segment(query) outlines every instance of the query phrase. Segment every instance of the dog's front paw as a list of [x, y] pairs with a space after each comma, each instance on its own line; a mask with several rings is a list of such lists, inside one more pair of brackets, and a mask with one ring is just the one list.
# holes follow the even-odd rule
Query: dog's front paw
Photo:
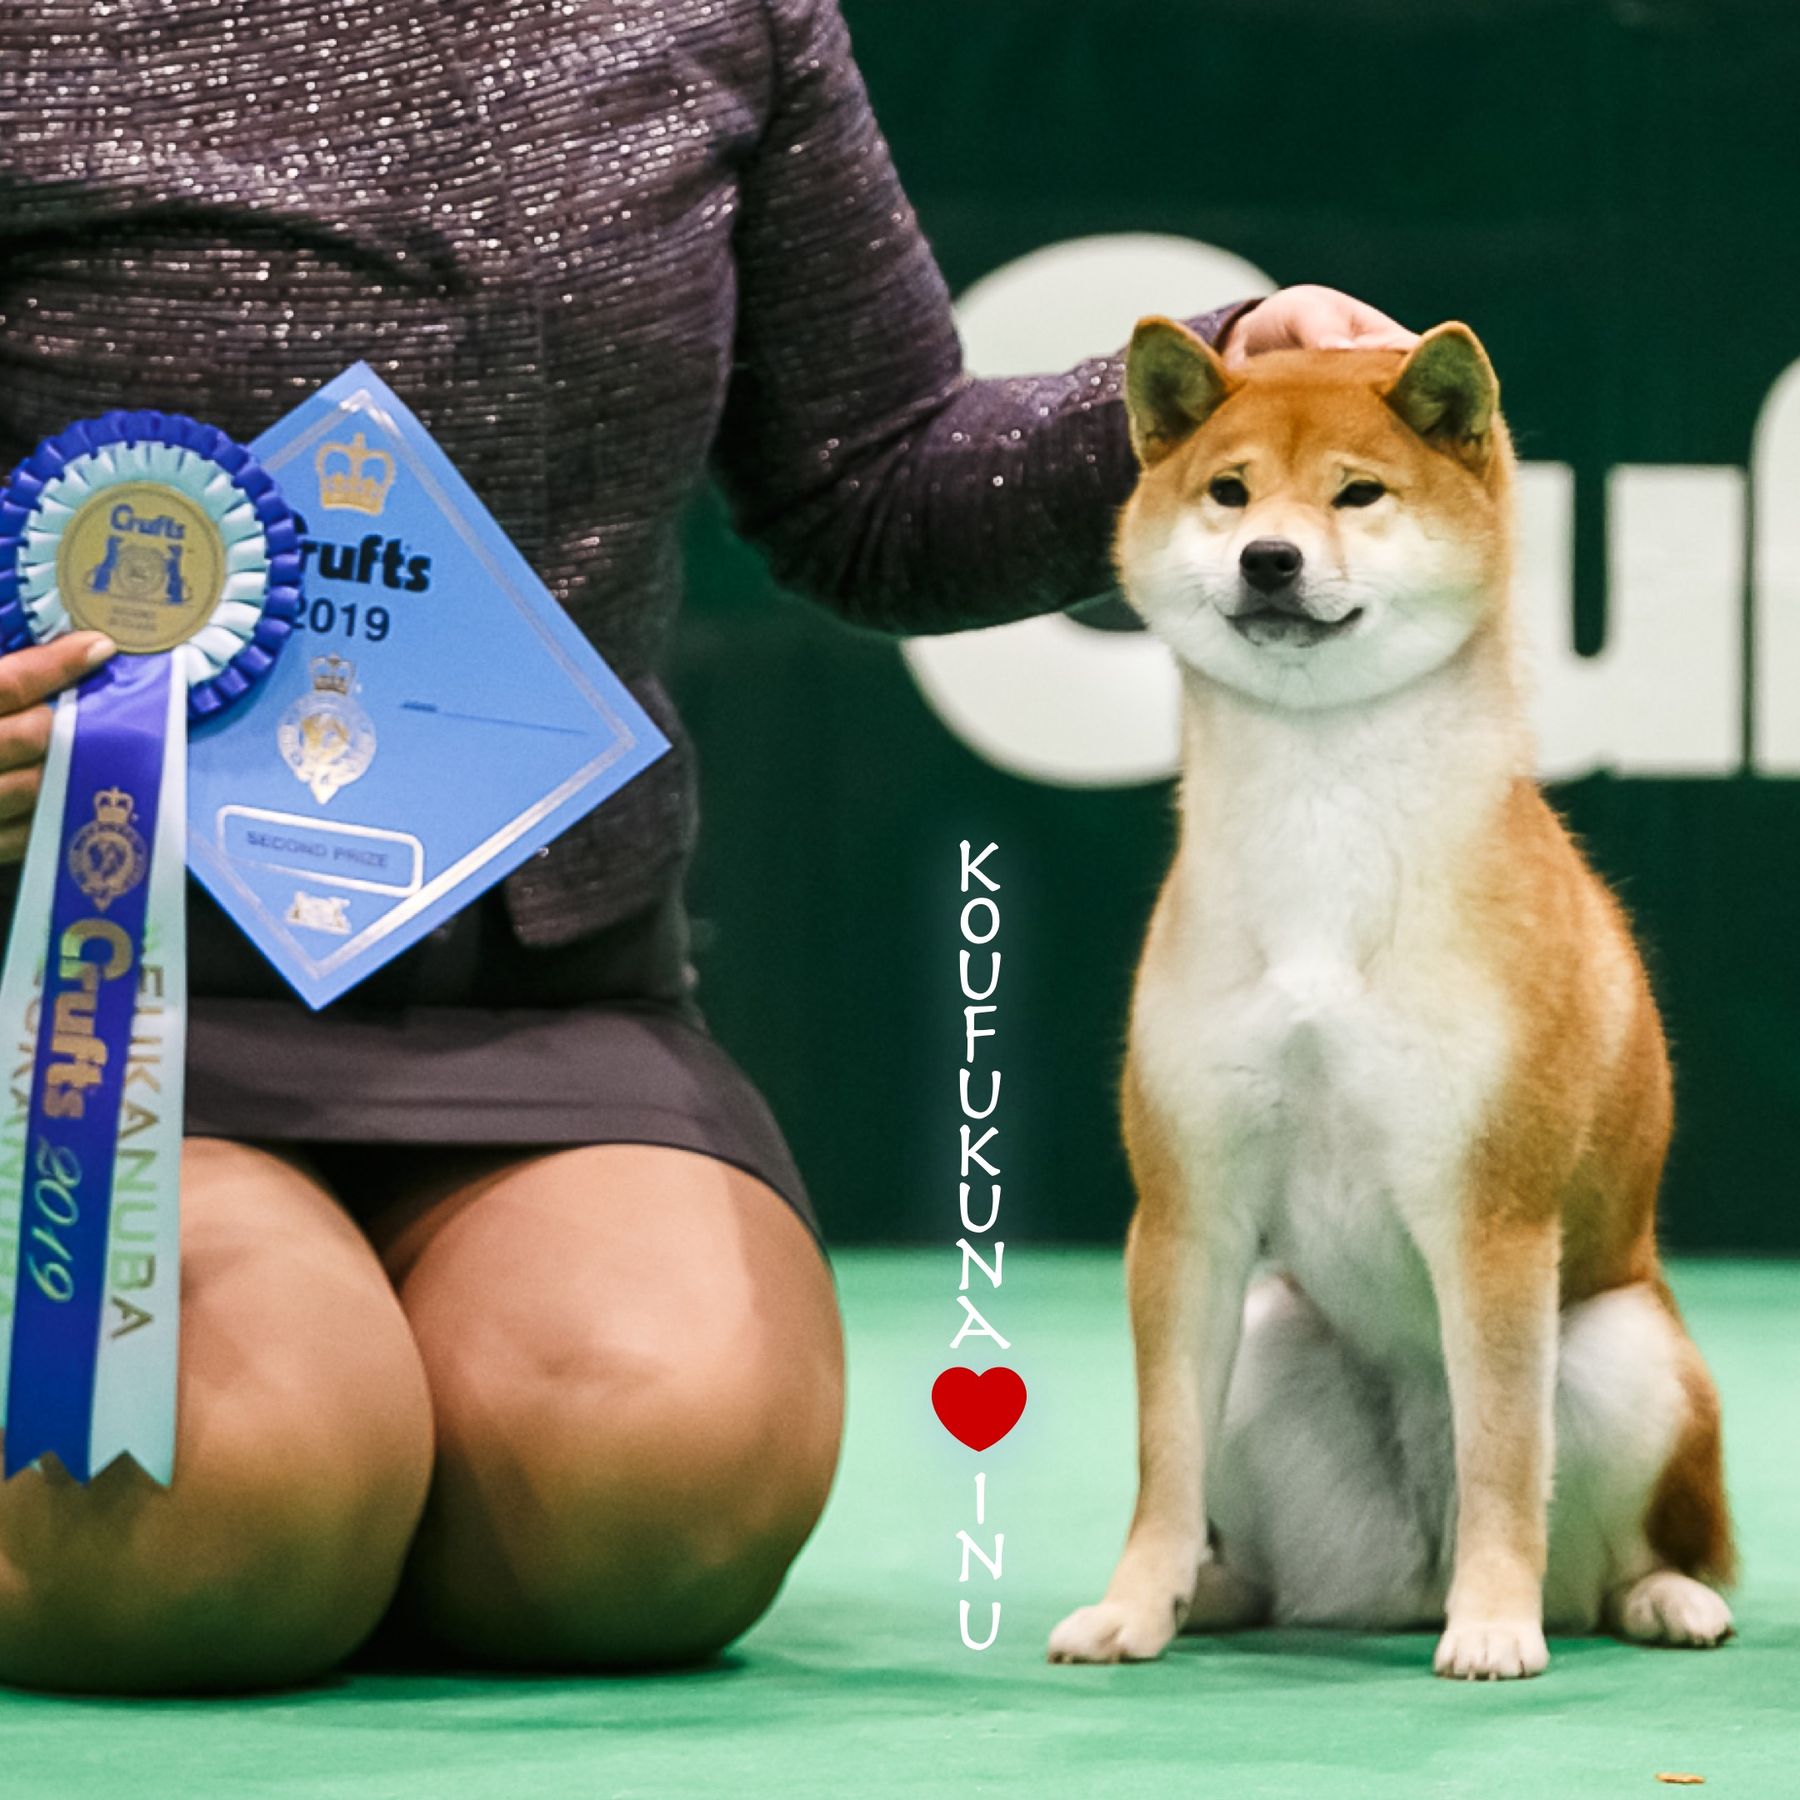
[[1450, 1624], [1441, 1637], [1433, 1660], [1434, 1673], [1447, 1678], [1469, 1680], [1497, 1680], [1525, 1678], [1542, 1673], [1548, 1664], [1548, 1650], [1541, 1627], [1536, 1621], [1476, 1621]]
[[1138, 1608], [1110, 1600], [1076, 1610], [1057, 1625], [1049, 1639], [1048, 1660], [1054, 1663], [1110, 1663], [1151, 1660], [1160, 1656], [1176, 1633], [1175, 1609], [1172, 1603], [1150, 1608]]

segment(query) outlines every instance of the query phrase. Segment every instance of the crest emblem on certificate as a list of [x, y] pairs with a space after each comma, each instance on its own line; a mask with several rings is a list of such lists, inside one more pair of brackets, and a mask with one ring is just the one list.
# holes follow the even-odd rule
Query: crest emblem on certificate
[[95, 817], [79, 827], [69, 844], [68, 867], [76, 886], [103, 912], [114, 901], [137, 886], [149, 868], [149, 850], [142, 835], [131, 825], [135, 804], [131, 795], [116, 788], [97, 793], [93, 800]]
[[355, 669], [351, 661], [333, 654], [311, 661], [312, 691], [291, 704], [278, 723], [277, 739], [281, 754], [296, 777], [308, 786], [317, 802], [324, 804], [368, 769], [376, 751], [376, 732], [368, 713], [352, 697]]

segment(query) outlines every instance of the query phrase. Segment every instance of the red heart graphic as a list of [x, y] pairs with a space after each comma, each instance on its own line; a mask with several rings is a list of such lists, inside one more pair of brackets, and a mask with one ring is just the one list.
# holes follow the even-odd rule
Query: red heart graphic
[[1020, 1419], [1028, 1397], [1023, 1379], [1009, 1367], [991, 1368], [979, 1375], [964, 1366], [943, 1370], [932, 1387], [932, 1403], [939, 1420], [954, 1437], [973, 1450], [983, 1451], [1003, 1439]]

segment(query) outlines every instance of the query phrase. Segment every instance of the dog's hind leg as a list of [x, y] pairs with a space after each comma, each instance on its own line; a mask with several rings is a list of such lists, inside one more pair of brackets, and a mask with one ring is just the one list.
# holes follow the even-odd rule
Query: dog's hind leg
[[1213, 1558], [1200, 1566], [1194, 1592], [1181, 1628], [1185, 1635], [1232, 1631], [1266, 1623], [1271, 1610], [1268, 1592], [1242, 1576], [1226, 1561], [1223, 1546], [1215, 1543]]
[[1708, 1581], [1729, 1581], [1733, 1560], [1721, 1475], [1717, 1399], [1705, 1367], [1664, 1292], [1645, 1283], [1606, 1292], [1565, 1309], [1562, 1317], [1556, 1413], [1557, 1453], [1545, 1595], [1546, 1622], [1554, 1629], [1584, 1633], [1603, 1627], [1638, 1642], [1705, 1647], [1718, 1643], [1732, 1631], [1730, 1608]]

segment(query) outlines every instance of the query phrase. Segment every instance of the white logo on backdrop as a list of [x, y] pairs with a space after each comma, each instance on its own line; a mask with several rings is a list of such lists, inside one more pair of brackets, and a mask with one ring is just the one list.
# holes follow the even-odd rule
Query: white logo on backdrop
[[[1722, 777], [1744, 769], [1746, 607], [1755, 647], [1751, 767], [1761, 775], [1800, 775], [1800, 362], [1778, 380], [1760, 416], [1753, 448], [1754, 527], [1747, 524], [1743, 470], [1695, 465], [1618, 465], [1607, 478], [1607, 645], [1591, 659], [1572, 646], [1573, 477], [1565, 463], [1525, 462], [1520, 474], [1518, 596], [1533, 651], [1541, 773], [1562, 780], [1602, 769], [1647, 776]], [[1059, 614], [986, 630], [907, 641], [904, 653], [918, 685], [948, 727], [990, 763], [1031, 780], [1080, 788], [1130, 785], [1171, 777], [1178, 765], [1178, 686], [1167, 651], [1144, 633], [1095, 631]], [[1064, 368], [1102, 346], [1121, 344], [1141, 312], [1188, 316], [1276, 286], [1260, 269], [1214, 246], [1167, 236], [1125, 235], [1072, 240], [1022, 257], [970, 287], [957, 306], [970, 367], [987, 376]]]

